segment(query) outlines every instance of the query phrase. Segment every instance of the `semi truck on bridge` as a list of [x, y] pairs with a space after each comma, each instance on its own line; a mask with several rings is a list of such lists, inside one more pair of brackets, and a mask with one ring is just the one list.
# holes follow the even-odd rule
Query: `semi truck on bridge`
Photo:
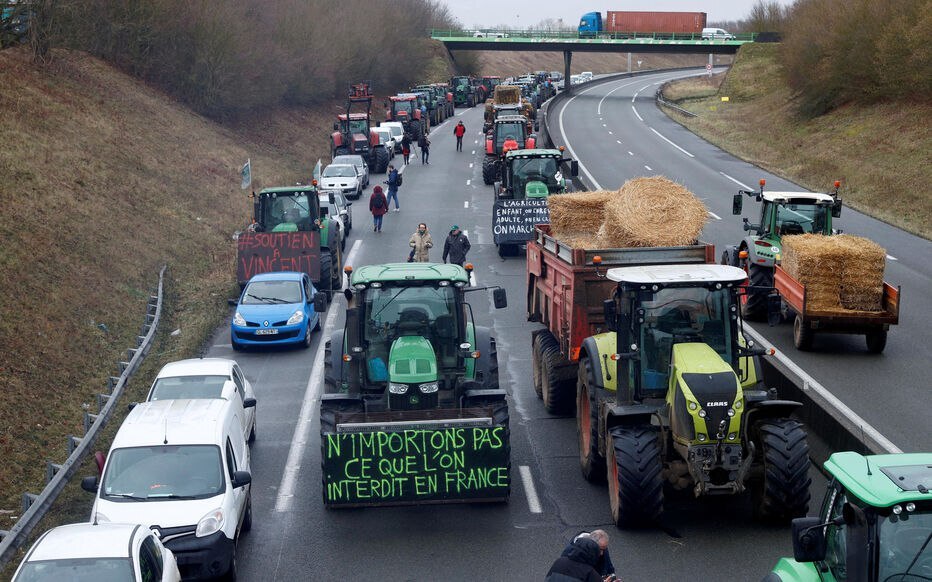
[[590, 12], [582, 15], [578, 29], [580, 36], [594, 37], [606, 34], [616, 38], [625, 38], [630, 36], [654, 33], [679, 34], [693, 34], [700, 35], [706, 26], [707, 16], [705, 12], [669, 12], [647, 11], [606, 11], [604, 18], [600, 12]]

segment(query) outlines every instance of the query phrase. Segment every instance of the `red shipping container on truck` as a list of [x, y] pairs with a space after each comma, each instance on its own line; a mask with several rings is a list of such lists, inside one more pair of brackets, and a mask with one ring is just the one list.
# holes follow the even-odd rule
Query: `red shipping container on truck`
[[648, 33], [653, 32], [676, 33], [690, 33], [701, 34], [702, 29], [706, 27], [706, 12], [664, 12], [642, 11], [607, 11], [604, 27], [606, 33], [631, 32]]

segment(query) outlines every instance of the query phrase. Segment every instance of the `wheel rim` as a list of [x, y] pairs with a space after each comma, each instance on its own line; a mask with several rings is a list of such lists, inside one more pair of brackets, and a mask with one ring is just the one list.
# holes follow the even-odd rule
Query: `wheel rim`
[[614, 444], [610, 441], [607, 445], [608, 453], [608, 462], [610, 465], [609, 490], [611, 511], [613, 519], [617, 524], [620, 511], [619, 491], [618, 480], [618, 471], [617, 464], [615, 459]]
[[590, 404], [587, 387], [583, 384], [580, 389], [580, 397], [577, 406], [577, 414], [579, 430], [580, 457], [583, 462], [587, 462], [591, 449], [591, 427]]

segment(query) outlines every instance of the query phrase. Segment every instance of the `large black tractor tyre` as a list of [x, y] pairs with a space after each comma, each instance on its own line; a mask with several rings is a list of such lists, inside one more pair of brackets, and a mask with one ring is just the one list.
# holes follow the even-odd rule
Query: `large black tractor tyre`
[[813, 330], [806, 324], [801, 315], [796, 315], [793, 324], [793, 338], [795, 347], [802, 351], [808, 351], [812, 349], [812, 346], [814, 334]]
[[499, 389], [500, 385], [499, 374], [499, 366], [497, 356], [497, 348], [495, 338], [490, 335], [490, 329], [483, 327], [476, 327], [476, 348], [480, 353], [480, 357], [476, 362], [476, 370], [477, 380], [481, 385], [482, 389]]
[[475, 106], [475, 96], [470, 94], [467, 98], [466, 103], [466, 107], [471, 108]]
[[483, 159], [482, 170], [483, 180], [486, 185], [491, 185], [495, 182], [499, 172], [498, 161], [494, 156], [487, 156]]
[[334, 254], [334, 261], [331, 278], [330, 285], [332, 291], [331, 295], [335, 294], [342, 290], [343, 286], [343, 255], [342, 251], [345, 246], [345, 236], [341, 242], [341, 247]]
[[[769, 291], [765, 289], [753, 290], [755, 289], [748, 289], [746, 300], [742, 306], [742, 316], [749, 321], [761, 321], [766, 320]], [[753, 287], [755, 286], [773, 288], [773, 268], [750, 264], [748, 269], [749, 281], [749, 285]]]
[[807, 515], [810, 497], [809, 488], [811, 484], [809, 450], [806, 432], [800, 423], [792, 419], [768, 419], [758, 423], [755, 430], [760, 458], [759, 471], [755, 471], [750, 484], [755, 516], [764, 521], [786, 523], [795, 518]]
[[867, 333], [865, 337], [868, 351], [874, 354], [879, 354], [884, 351], [887, 341], [887, 331], [883, 330], [878, 330]]
[[340, 146], [336, 148], [335, 148], [333, 152], [333, 156], [331, 157], [335, 157], [341, 155], [347, 155], [350, 153], [348, 148], [345, 146]]
[[576, 414], [577, 424], [577, 436], [580, 466], [584, 478], [588, 481], [597, 483], [604, 482], [606, 478], [606, 462], [598, 447], [599, 441], [599, 427], [598, 398], [589, 360], [585, 358], [580, 360], [578, 371], [577, 386]]
[[520, 253], [520, 245], [513, 243], [500, 243], [496, 245], [498, 254], [503, 259], [510, 256], [518, 256]]
[[[325, 341], [324, 352], [324, 394], [339, 393], [342, 383], [343, 371], [342, 349], [344, 337], [344, 330], [340, 329], [333, 332], [330, 338]], [[336, 344], [338, 352], [334, 354], [333, 347]]]
[[658, 428], [648, 425], [617, 426], [610, 431], [610, 443], [606, 442], [610, 504], [613, 522], [619, 527], [641, 527], [655, 524], [663, 511], [664, 495], [662, 473], [663, 467], [661, 442]]
[[377, 147], [374, 151], [374, 157], [375, 161], [374, 168], [374, 173], [385, 173], [389, 163], [390, 155], [385, 147]]
[[543, 332], [532, 335], [531, 347], [532, 369], [532, 383], [538, 398], [543, 399], [541, 371], [541, 347], [540, 336]]
[[327, 298], [327, 302], [329, 303], [333, 300], [332, 279], [332, 270], [333, 272], [332, 256], [329, 250], [322, 250], [320, 257], [320, 275], [319, 290], [325, 293]]
[[561, 353], [556, 339], [551, 332], [545, 331], [538, 335], [540, 343], [540, 372], [541, 392], [545, 409], [551, 414], [561, 416], [569, 416], [575, 413], [575, 371], [572, 367], [566, 366], [566, 362]]

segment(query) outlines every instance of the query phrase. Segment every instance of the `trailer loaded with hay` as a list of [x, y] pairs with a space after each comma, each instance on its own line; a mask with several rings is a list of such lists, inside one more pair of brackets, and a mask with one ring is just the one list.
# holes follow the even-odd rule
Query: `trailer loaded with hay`
[[583, 339], [606, 330], [602, 302], [610, 298], [615, 284], [604, 277], [604, 270], [611, 267], [711, 263], [715, 261], [714, 245], [697, 241], [707, 218], [706, 206], [685, 188], [664, 177], [630, 179], [619, 191], [600, 191], [562, 194], [548, 198], [550, 224], [536, 226], [533, 240], [527, 242], [527, 320], [543, 323], [546, 328], [532, 333], [533, 384], [549, 413], [570, 415], [575, 408], [577, 364]]
[[880, 353], [884, 350], [890, 326], [898, 323], [900, 296], [900, 289], [884, 281], [886, 251], [874, 242], [864, 238], [845, 234], [832, 236], [805, 234], [783, 237], [782, 263], [775, 267], [774, 286], [780, 296], [784, 316], [793, 319], [794, 331], [794, 345], [801, 350], [811, 350], [815, 333], [865, 334], [868, 352]]

